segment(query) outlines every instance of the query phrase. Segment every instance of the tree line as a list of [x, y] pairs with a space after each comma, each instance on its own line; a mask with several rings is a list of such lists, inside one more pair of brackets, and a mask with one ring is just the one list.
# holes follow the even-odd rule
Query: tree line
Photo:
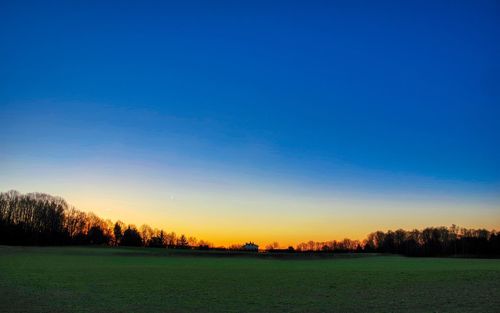
[[440, 256], [463, 255], [500, 256], [500, 233], [493, 230], [489, 231], [485, 229], [468, 229], [453, 225], [450, 227], [429, 227], [422, 230], [417, 229], [409, 231], [401, 229], [394, 231], [390, 230], [386, 232], [380, 231], [370, 233], [365, 240], [361, 241], [355, 240], [345, 239], [341, 241], [335, 241], [319, 242], [311, 241], [298, 244], [295, 250], [302, 251], [345, 252], [370, 252], [403, 254], [409, 256]]
[[[135, 246], [192, 249], [214, 249], [212, 244], [183, 234], [179, 236], [174, 232], [168, 232], [145, 225], [138, 227], [118, 221], [105, 220], [92, 213], [86, 213], [68, 205], [64, 199], [41, 193], [22, 194], [14, 190], [0, 193], [0, 244], [9, 245], [84, 245], [88, 244], [118, 246]], [[422, 230], [413, 230], [379, 231], [369, 234], [364, 241], [346, 239], [339, 241], [334, 240], [322, 242], [311, 241], [298, 244], [296, 248], [290, 247], [285, 250], [280, 250], [277, 241], [265, 247], [269, 251], [341, 253], [346, 252], [367, 253], [365, 252], [394, 253], [412, 256], [487, 255], [500, 256], [500, 232], [477, 229], [467, 229], [453, 225], [449, 227], [429, 227]], [[241, 249], [241, 245], [233, 245], [227, 248], [233, 250]]]
[[87, 213], [70, 206], [64, 199], [41, 193], [34, 193], [22, 194], [13, 190], [6, 192], [0, 193], [0, 244], [11, 245], [83, 245], [87, 244], [121, 246], [133, 246], [206, 249], [212, 247], [210, 243], [183, 234], [179, 236], [174, 232], [169, 232], [159, 229], [154, 229], [147, 225], [143, 225], [138, 228], [133, 225], [127, 225], [120, 221], [114, 223], [110, 220], [105, 220], [92, 213]]

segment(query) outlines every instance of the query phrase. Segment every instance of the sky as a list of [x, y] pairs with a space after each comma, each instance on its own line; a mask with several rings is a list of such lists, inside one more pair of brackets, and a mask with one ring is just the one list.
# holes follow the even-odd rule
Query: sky
[[277, 240], [283, 247], [307, 240], [362, 239], [371, 231], [403, 228], [407, 229], [456, 224], [467, 227], [500, 228], [500, 4], [496, 1], [246, 1], [42, 1], [1, 1], [0, 12], [0, 191], [43, 192], [64, 197], [70, 204], [103, 217], [140, 225], [144, 223], [170, 231], [189, 234], [221, 245], [254, 241], [263, 245]]

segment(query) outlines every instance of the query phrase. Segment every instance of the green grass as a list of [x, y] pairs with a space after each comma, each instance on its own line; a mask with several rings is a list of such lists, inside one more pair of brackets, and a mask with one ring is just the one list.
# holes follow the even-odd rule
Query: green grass
[[327, 259], [295, 260], [283, 260], [240, 257], [196, 257], [178, 253], [173, 255], [164, 250], [154, 249], [138, 249], [53, 247], [49, 248], [27, 247], [0, 247], [0, 312], [252, 312], [500, 312], [500, 259], [407, 258], [396, 256], [378, 256], [354, 258], [342, 257]]

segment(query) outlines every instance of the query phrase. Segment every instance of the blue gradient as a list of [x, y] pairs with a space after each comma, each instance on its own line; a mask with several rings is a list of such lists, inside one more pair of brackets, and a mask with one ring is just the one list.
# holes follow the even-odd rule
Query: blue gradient
[[0, 171], [16, 177], [12, 164], [68, 164], [96, 158], [104, 162], [143, 162], [155, 167], [192, 168], [218, 176], [230, 176], [257, 184], [292, 182], [305, 188], [328, 191], [331, 186], [359, 192], [437, 192], [449, 190], [457, 198], [486, 193], [497, 198], [500, 188], [500, 7], [497, 1], [361, 2], [318, 1], [313, 3], [253, 1], [244, 4], [236, 2], [180, 1], [176, 3], [115, 1], [104, 4], [98, 1], [34, 2], [3, 1], [0, 5], [0, 121]]

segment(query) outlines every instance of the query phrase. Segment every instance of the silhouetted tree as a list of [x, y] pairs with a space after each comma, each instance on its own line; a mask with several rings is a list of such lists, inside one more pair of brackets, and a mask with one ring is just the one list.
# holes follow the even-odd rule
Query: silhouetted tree
[[135, 227], [129, 225], [127, 229], [124, 231], [120, 244], [122, 246], [142, 246], [143, 242], [141, 236]]
[[110, 239], [99, 226], [92, 226], [88, 232], [87, 235], [88, 240], [90, 244], [95, 244], [99, 245], [108, 244], [110, 240]]
[[170, 232], [165, 235], [165, 243], [167, 247], [172, 248], [176, 246], [177, 242], [177, 237], [175, 232]]
[[189, 246], [188, 241], [185, 235], [183, 233], [179, 238], [177, 242], [177, 247], [180, 248], [188, 248]]
[[270, 251], [274, 250], [279, 249], [279, 243], [277, 242], [273, 242], [269, 244], [268, 244], [265, 249], [269, 251]]
[[198, 243], [198, 249], [203, 250], [208, 250], [208, 249], [212, 248], [213, 245], [210, 243], [203, 240], [200, 240]]
[[122, 223], [119, 221], [117, 221], [114, 226], [113, 230], [114, 238], [114, 243], [115, 245], [119, 245], [121, 241], [123, 235], [122, 230]]
[[147, 246], [152, 247], [163, 248], [166, 246], [165, 243], [165, 238], [163, 230], [159, 231], [160, 232], [155, 231], [154, 234], [149, 241], [149, 245]]

